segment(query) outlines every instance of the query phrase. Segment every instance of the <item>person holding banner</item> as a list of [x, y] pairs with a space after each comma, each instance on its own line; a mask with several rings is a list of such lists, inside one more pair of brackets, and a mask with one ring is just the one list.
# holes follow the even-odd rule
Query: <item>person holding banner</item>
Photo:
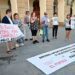
[[[6, 16], [3, 17], [2, 22], [2, 23], [7, 24], [13, 24], [12, 20], [11, 19], [12, 13], [10, 9], [7, 9], [6, 12]], [[15, 49], [14, 43], [10, 41], [12, 40], [10, 38], [7, 43], [7, 53], [10, 53], [12, 49]]]
[[[22, 22], [19, 18], [19, 14], [18, 13], [14, 13], [13, 17], [14, 17], [13, 23], [16, 25], [18, 25], [18, 26], [23, 33], [23, 26]], [[17, 42], [16, 47], [23, 46], [24, 46], [24, 37], [22, 36], [21, 38], [20, 36], [18, 40], [17, 38]]]
[[71, 18], [69, 14], [66, 16], [65, 22], [65, 26], [66, 34], [66, 39], [70, 40], [71, 27]]

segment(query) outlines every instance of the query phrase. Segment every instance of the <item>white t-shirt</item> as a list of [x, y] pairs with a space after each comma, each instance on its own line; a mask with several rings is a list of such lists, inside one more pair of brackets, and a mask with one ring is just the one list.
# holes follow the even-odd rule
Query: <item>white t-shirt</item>
[[71, 28], [74, 29], [75, 29], [75, 17], [71, 17]]
[[65, 27], [67, 28], [71, 28], [71, 24], [68, 22], [71, 20], [65, 19]]
[[53, 21], [53, 25], [59, 25], [58, 17], [53, 17], [52, 20]]

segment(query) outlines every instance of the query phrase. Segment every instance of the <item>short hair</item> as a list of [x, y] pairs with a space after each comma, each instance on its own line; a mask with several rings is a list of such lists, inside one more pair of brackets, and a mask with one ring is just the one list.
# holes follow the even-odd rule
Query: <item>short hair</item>
[[29, 12], [30, 11], [26, 11], [26, 16]]
[[56, 11], [53, 15], [57, 15]]
[[44, 15], [47, 15], [47, 12], [44, 12]]
[[67, 14], [66, 18], [70, 17], [69, 18], [71, 17], [70, 14]]
[[7, 9], [6, 12], [6, 14], [11, 13], [11, 9]]

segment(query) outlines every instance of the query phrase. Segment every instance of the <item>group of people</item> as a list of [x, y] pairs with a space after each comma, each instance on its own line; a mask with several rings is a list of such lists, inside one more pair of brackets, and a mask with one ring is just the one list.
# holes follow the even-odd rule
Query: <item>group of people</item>
[[[26, 37], [20, 37], [20, 38], [16, 40], [16, 44], [15, 45], [12, 41], [12, 39], [7, 42], [7, 53], [8, 53], [12, 52], [10, 51], [16, 48], [17, 47], [23, 46], [24, 45], [24, 41], [32, 40], [33, 45], [34, 44], [39, 43], [38, 39], [37, 38], [37, 34], [39, 30], [39, 32], [42, 31], [42, 41], [44, 44], [45, 40], [48, 42], [50, 42], [48, 30], [49, 30], [50, 23], [51, 23], [53, 27], [52, 28], [52, 33], [53, 39], [57, 39], [57, 35], [59, 23], [59, 21], [57, 13], [54, 13], [53, 18], [51, 19], [49, 19], [47, 12], [44, 12], [44, 14], [40, 20], [39, 19], [34, 11], [33, 13], [32, 11], [31, 15], [29, 11], [27, 11], [25, 12], [25, 16], [23, 21], [23, 23], [19, 17], [19, 14], [18, 13], [14, 13], [13, 17], [11, 20], [12, 13], [10, 9], [7, 9], [6, 11], [6, 15], [3, 17], [2, 22], [3, 23], [8, 24], [12, 25], [10, 24], [17, 25], [18, 25], [19, 29], [22, 31], [25, 36]], [[64, 23], [66, 32], [66, 39], [70, 40], [68, 39], [70, 39], [71, 25], [71, 24], [75, 24], [75, 16], [71, 17], [69, 16], [71, 15], [67, 15], [67, 16]]]

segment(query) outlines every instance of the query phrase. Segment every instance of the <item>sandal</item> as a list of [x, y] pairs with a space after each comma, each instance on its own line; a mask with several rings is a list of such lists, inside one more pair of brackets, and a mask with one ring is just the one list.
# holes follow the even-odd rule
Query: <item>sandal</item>
[[10, 51], [6, 51], [7, 54], [10, 54], [12, 52]]

